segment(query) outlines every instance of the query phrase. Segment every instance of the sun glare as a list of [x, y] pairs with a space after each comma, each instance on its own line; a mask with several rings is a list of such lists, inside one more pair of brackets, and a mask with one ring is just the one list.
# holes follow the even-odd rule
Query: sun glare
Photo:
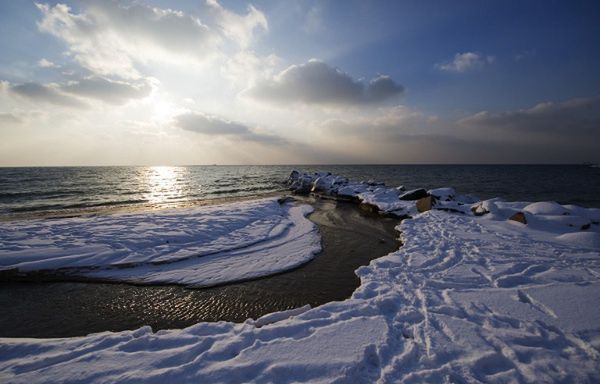
[[160, 166], [154, 166], [146, 169], [145, 177], [147, 188], [147, 193], [143, 196], [149, 202], [153, 204], [159, 204], [173, 202], [182, 198], [183, 194], [181, 181], [183, 175], [186, 171], [185, 168], [180, 167]]

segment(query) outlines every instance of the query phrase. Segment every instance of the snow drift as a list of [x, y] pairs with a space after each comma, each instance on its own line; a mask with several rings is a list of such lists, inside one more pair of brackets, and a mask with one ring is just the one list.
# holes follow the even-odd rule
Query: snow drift
[[57, 273], [68, 276], [151, 284], [171, 283], [197, 287], [214, 285], [264, 276], [294, 268], [312, 259], [320, 250], [320, 238], [316, 226], [305, 217], [313, 210], [306, 205], [279, 204], [274, 198], [224, 205], [140, 214], [111, 215], [50, 220], [15, 221], [0, 224], [0, 270], [22, 273], [34, 272]]

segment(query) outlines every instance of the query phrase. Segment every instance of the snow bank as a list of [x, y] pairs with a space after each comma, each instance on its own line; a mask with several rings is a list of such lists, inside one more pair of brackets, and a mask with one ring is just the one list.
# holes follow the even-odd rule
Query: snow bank
[[[224, 323], [201, 323], [182, 330], [152, 332], [147, 326], [136, 331], [95, 334], [80, 338], [39, 340], [33, 339], [0, 339], [0, 381], [20, 383], [45, 382], [273, 382], [373, 383], [420, 382], [568, 382], [591, 383], [600, 381], [600, 255], [594, 241], [582, 241], [581, 237], [594, 237], [598, 234], [597, 211], [565, 206], [570, 215], [589, 218], [592, 226], [584, 230], [543, 218], [560, 216], [555, 209], [526, 203], [507, 203], [497, 199], [481, 202], [457, 211], [429, 210], [399, 224], [404, 244], [399, 250], [358, 269], [361, 285], [349, 300], [270, 315], [257, 323], [250, 319], [242, 324]], [[350, 190], [363, 189], [358, 193], [375, 192], [380, 186], [363, 184], [360, 188], [346, 184], [335, 188]], [[509, 218], [520, 211], [528, 220], [526, 225]]]
[[16, 221], [0, 224], [0, 270], [16, 270], [20, 272], [55, 271], [73, 276], [141, 283], [173, 283], [197, 287], [214, 285], [264, 276], [293, 268], [310, 260], [320, 251], [320, 238], [316, 226], [305, 217], [313, 209], [306, 205], [279, 204], [274, 198], [225, 205], [139, 214], [111, 215], [53, 220]]

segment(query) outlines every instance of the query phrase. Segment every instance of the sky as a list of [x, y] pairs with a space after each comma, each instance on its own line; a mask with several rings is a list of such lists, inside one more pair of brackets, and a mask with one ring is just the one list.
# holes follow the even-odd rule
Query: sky
[[0, 0], [0, 166], [76, 165], [299, 164], [544, 163], [600, 162], [600, 3], [593, 1], [287, 1], [147, 0], [39, 2]]

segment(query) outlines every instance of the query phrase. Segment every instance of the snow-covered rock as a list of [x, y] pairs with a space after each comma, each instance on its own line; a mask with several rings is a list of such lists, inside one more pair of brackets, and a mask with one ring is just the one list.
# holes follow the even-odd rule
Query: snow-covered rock
[[448, 187], [444, 187], [442, 188], [438, 188], [427, 191], [428, 194], [434, 196], [436, 199], [444, 201], [449, 201], [453, 199], [456, 195], [454, 188]]
[[525, 211], [535, 215], [565, 215], [570, 213], [568, 209], [555, 202], [537, 202], [528, 205], [522, 209]]

